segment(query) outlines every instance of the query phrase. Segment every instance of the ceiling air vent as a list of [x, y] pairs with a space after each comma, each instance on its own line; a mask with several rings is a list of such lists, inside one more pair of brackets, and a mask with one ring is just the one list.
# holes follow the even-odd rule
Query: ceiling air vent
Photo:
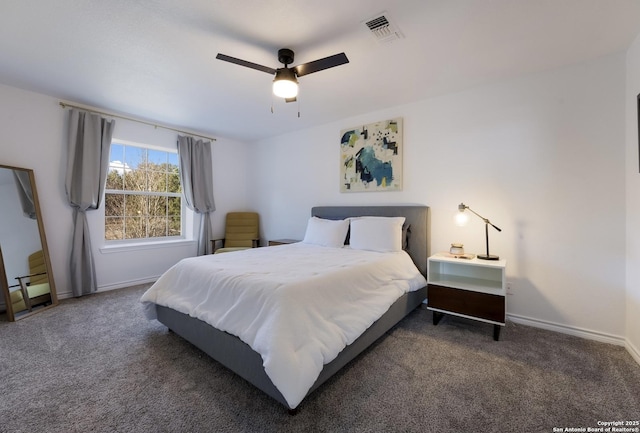
[[387, 12], [383, 12], [370, 19], [364, 21], [364, 23], [376, 40], [380, 43], [387, 43], [404, 37], [401, 31], [392, 23], [388, 13]]

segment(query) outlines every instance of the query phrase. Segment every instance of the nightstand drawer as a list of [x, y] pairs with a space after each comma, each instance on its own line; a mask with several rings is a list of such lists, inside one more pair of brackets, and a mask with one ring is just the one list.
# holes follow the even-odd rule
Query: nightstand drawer
[[429, 284], [428, 287], [428, 308], [446, 312], [455, 313], [505, 324], [505, 298], [502, 296], [452, 288]]

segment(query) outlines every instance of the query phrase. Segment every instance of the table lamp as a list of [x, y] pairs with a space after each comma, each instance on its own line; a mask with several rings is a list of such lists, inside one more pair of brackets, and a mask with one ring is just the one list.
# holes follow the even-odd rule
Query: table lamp
[[489, 251], [489, 247], [488, 226], [490, 225], [498, 231], [501, 232], [501, 229], [491, 223], [488, 219], [483, 217], [474, 211], [462, 202], [458, 207], [459, 212], [456, 215], [456, 224], [460, 226], [464, 226], [468, 221], [468, 216], [465, 212], [467, 209], [474, 214], [483, 220], [485, 224], [486, 250], [486, 254], [478, 254], [477, 257], [478, 259], [487, 260], [499, 260], [499, 256], [495, 255], [490, 255]]

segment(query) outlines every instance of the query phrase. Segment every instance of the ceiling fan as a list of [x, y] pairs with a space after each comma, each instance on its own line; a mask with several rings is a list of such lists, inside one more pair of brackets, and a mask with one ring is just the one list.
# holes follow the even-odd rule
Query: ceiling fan
[[288, 66], [294, 62], [294, 53], [291, 49], [283, 48], [278, 51], [278, 60], [285, 66], [282, 68], [275, 69], [222, 54], [218, 52], [216, 59], [222, 60], [242, 66], [258, 70], [274, 75], [273, 86], [273, 92], [276, 96], [284, 98], [286, 102], [295, 102], [298, 92], [298, 83], [297, 78], [309, 74], [348, 63], [349, 61], [344, 52], [334, 55], [313, 61], [290, 68]]

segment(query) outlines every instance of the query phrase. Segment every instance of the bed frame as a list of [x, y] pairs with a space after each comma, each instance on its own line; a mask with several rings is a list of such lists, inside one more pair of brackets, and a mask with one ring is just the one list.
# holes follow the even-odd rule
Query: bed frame
[[[156, 305], [158, 320], [170, 329], [249, 382], [288, 408], [292, 414], [297, 409], [291, 408], [265, 372], [261, 356], [248, 345], [235, 336], [219, 330], [200, 320], [166, 307]], [[405, 216], [408, 229], [407, 251], [420, 271], [425, 275], [429, 250], [429, 207], [413, 205], [400, 206], [325, 206], [312, 208], [312, 215], [323, 218], [336, 219], [359, 216]], [[426, 286], [416, 291], [405, 294], [394, 303], [385, 314], [376, 321], [357, 339], [351, 344], [343, 349], [333, 361], [325, 365], [318, 378], [307, 394], [312, 392], [383, 335], [423, 302], [427, 295]]]

